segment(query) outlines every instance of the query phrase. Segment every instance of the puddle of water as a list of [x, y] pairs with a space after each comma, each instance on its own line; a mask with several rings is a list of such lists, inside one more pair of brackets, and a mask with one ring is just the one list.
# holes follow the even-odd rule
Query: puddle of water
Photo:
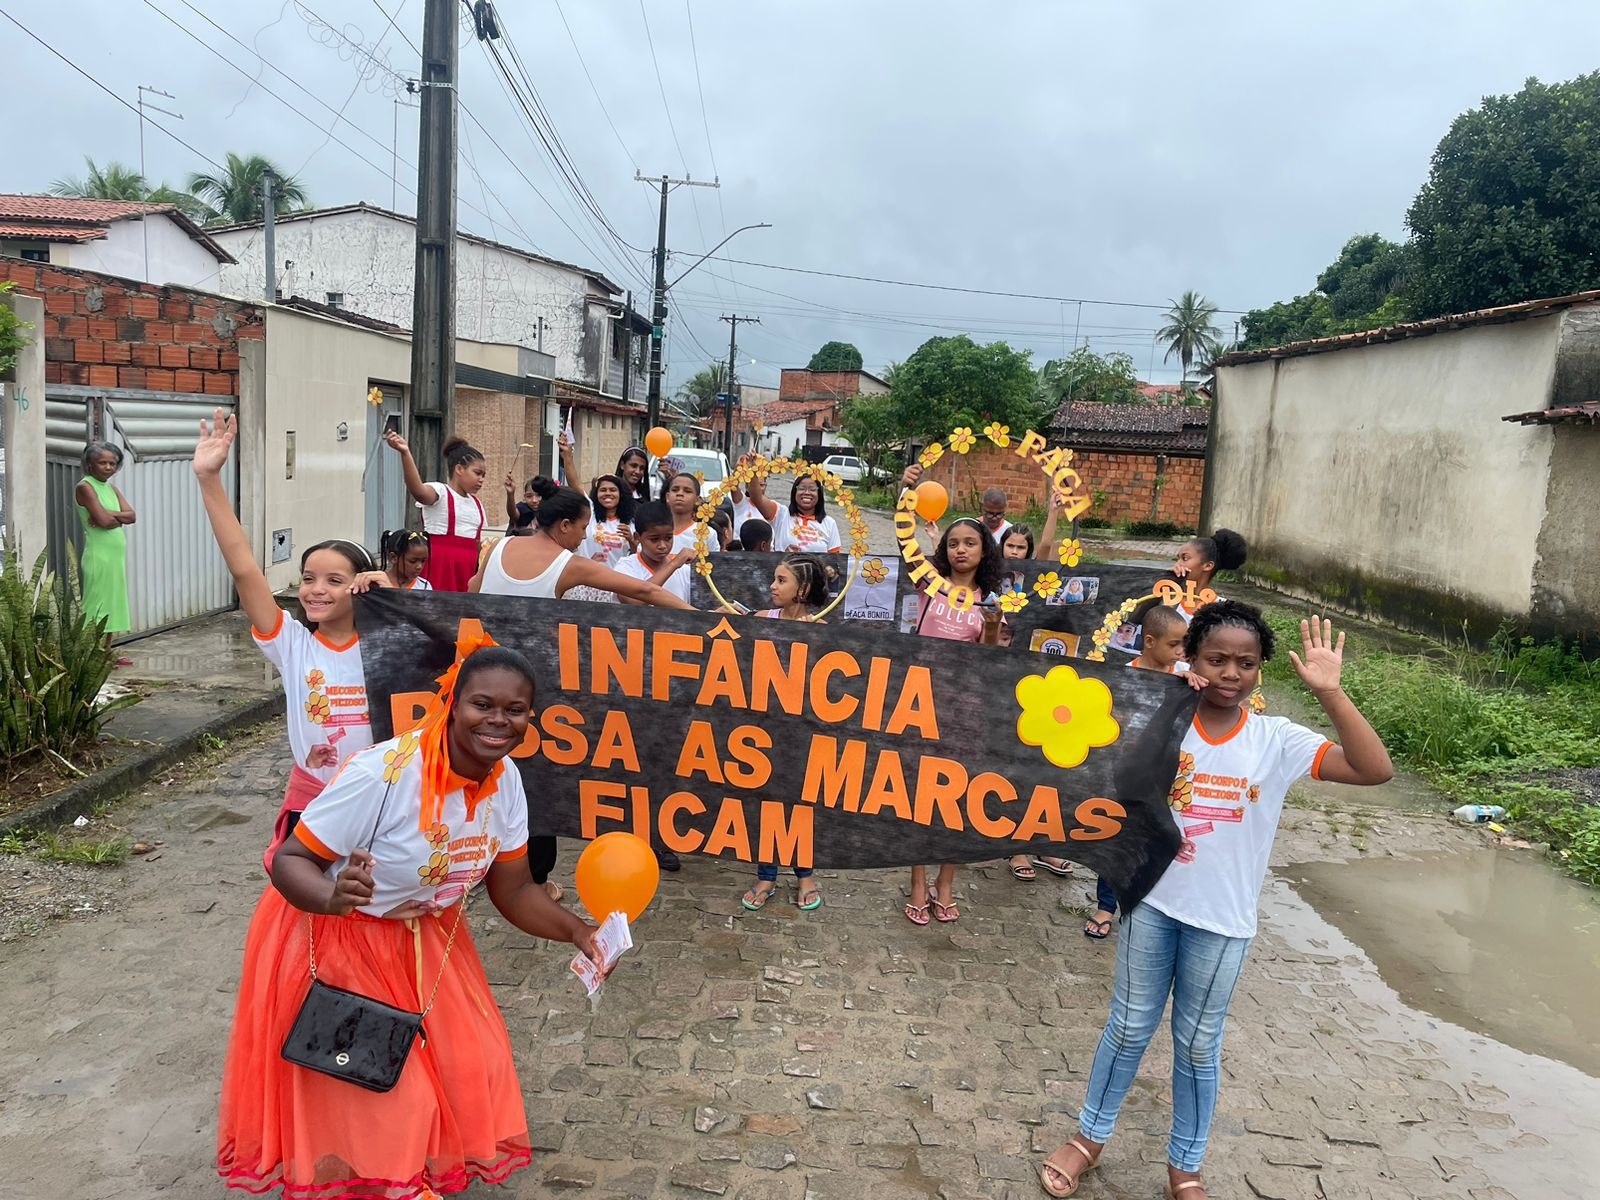
[[1383, 979], [1410, 1006], [1523, 1051], [1564, 1062], [1600, 1078], [1600, 905], [1586, 887], [1564, 878], [1534, 856], [1483, 848], [1417, 859], [1371, 858], [1342, 863], [1297, 864], [1277, 871], [1314, 910], [1366, 953]]

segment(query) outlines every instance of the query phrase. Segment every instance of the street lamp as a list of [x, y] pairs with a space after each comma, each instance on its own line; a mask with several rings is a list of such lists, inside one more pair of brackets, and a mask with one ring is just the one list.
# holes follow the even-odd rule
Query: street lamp
[[677, 285], [690, 273], [740, 233], [751, 229], [772, 228], [771, 223], [759, 223], [741, 227], [728, 234], [724, 239], [702, 255], [671, 283], [666, 286], [668, 290]]

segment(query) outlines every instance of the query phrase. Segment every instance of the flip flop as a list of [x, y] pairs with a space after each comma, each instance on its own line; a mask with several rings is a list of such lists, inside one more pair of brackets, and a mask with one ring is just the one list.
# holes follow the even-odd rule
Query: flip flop
[[929, 925], [928, 904], [917, 906], [908, 902], [904, 907], [905, 915], [910, 922], [918, 926], [924, 926]]
[[1049, 871], [1058, 876], [1063, 877], [1071, 876], [1073, 872], [1073, 866], [1070, 862], [1066, 862], [1062, 865], [1058, 866], [1040, 857], [1035, 857], [1033, 861], [1035, 865]]
[[1025, 864], [1011, 864], [1010, 870], [1014, 877], [1021, 881], [1030, 882], [1035, 880], [1036, 872], [1033, 866]]
[[1084, 929], [1084, 936], [1096, 940], [1102, 940], [1109, 937], [1114, 918], [1101, 921], [1088, 921]]
[[959, 919], [960, 915], [955, 903], [946, 903], [939, 900], [936, 888], [930, 888], [928, 893], [930, 902], [933, 908], [935, 918], [941, 923], [953, 923]]
[[745, 909], [752, 912], [761, 910], [773, 896], [776, 890], [776, 884], [764, 890], [758, 890], [757, 886], [749, 889], [740, 900]]
[[823, 897], [818, 888], [813, 885], [809, 890], [810, 899], [803, 899], [807, 894], [807, 890], [803, 888], [797, 888], [796, 897], [796, 905], [799, 910], [807, 912], [814, 911], [823, 905]]

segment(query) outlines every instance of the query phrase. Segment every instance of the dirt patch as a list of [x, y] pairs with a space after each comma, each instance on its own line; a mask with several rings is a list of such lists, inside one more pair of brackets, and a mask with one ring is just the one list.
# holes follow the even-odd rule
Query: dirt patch
[[37, 935], [52, 922], [90, 917], [110, 909], [114, 900], [126, 887], [122, 867], [97, 867], [42, 860], [26, 854], [0, 854], [0, 945]]
[[1542, 773], [1528, 778], [1527, 782], [1569, 790], [1580, 803], [1588, 805], [1600, 805], [1600, 768], [1571, 768]]
[[59, 763], [43, 755], [35, 756], [7, 770], [0, 782], [0, 817], [31, 806], [111, 764], [120, 753], [127, 753], [127, 748], [114, 743], [101, 743], [76, 752], [68, 760], [81, 774], [73, 773]]

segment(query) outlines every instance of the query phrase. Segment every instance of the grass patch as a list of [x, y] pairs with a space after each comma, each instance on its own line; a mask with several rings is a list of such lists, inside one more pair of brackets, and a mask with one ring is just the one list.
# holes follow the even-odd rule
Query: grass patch
[[124, 836], [97, 838], [78, 838], [48, 831], [39, 837], [30, 848], [32, 854], [41, 859], [79, 865], [119, 865], [125, 862], [130, 852], [131, 842]]
[[[1567, 872], [1592, 885], [1600, 885], [1600, 807], [1566, 787], [1551, 786], [1548, 776], [1564, 770], [1600, 768], [1600, 665], [1586, 660], [1569, 647], [1501, 634], [1484, 650], [1434, 643], [1414, 655], [1354, 647], [1346, 652], [1343, 687], [1375, 728], [1396, 761], [1417, 772], [1451, 797], [1451, 808], [1461, 803], [1498, 804], [1507, 809], [1506, 823], [1526, 838], [1548, 843]], [[1299, 614], [1271, 606], [1264, 612], [1278, 639], [1278, 652], [1262, 671], [1269, 683], [1292, 684], [1296, 677], [1287, 652], [1299, 645]]]

